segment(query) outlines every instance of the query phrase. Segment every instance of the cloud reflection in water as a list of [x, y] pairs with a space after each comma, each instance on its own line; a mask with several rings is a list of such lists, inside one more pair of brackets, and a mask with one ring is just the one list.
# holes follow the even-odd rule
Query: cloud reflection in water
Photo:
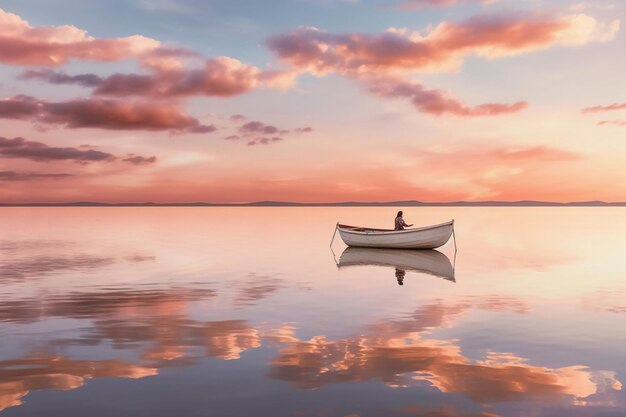
[[[304, 341], [294, 337], [294, 329], [290, 327], [279, 329], [272, 338], [280, 345], [278, 357], [273, 360], [269, 376], [290, 382], [297, 388], [318, 388], [331, 384], [348, 382], [353, 383], [377, 379], [392, 387], [420, 386], [425, 383], [444, 393], [463, 393], [477, 403], [482, 404], [516, 401], [567, 401], [573, 404], [585, 404], [587, 398], [605, 391], [621, 389], [621, 384], [616, 378], [615, 373], [607, 371], [593, 371], [586, 367], [577, 365], [558, 368], [552, 368], [529, 365], [526, 359], [511, 353], [488, 352], [484, 359], [472, 360], [463, 355], [456, 340], [435, 340], [426, 338], [423, 331], [436, 327], [447, 326], [469, 308], [477, 308], [500, 311], [511, 306], [504, 300], [494, 300], [484, 303], [434, 304], [428, 305], [417, 311], [411, 319], [384, 322], [372, 325], [367, 332], [356, 337], [330, 341], [324, 336], [315, 336]], [[513, 311], [524, 312], [524, 306], [512, 304]]]

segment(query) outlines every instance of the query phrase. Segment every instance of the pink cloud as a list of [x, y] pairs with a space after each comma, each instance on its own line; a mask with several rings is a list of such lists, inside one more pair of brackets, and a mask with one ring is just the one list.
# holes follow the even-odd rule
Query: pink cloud
[[[226, 140], [236, 141], [242, 139], [252, 139], [247, 142], [247, 146], [251, 146], [261, 144], [265, 145], [277, 142], [283, 141], [285, 136], [293, 134], [300, 134], [313, 132], [313, 128], [309, 127], [300, 127], [292, 130], [284, 129], [258, 121], [250, 121], [240, 125], [237, 129], [237, 134], [231, 135], [224, 138]], [[241, 122], [248, 119], [240, 115], [231, 116], [230, 120], [234, 122]]]
[[357, 77], [412, 71], [457, 67], [467, 55], [472, 54], [491, 58], [539, 50], [558, 45], [568, 46], [585, 44], [594, 41], [605, 41], [613, 39], [619, 28], [619, 20], [605, 25], [584, 14], [561, 17], [556, 17], [516, 14], [479, 16], [458, 23], [442, 22], [424, 36], [416, 32], [394, 28], [379, 34], [358, 33], [344, 34], [335, 34], [308, 27], [270, 37], [267, 42], [270, 49], [283, 61], [301, 70], [320, 75], [331, 72]]
[[4, 171], [0, 171], [0, 181], [5, 181], [10, 182], [43, 180], [52, 179], [62, 179], [71, 177], [75, 176], [73, 174], [57, 173], [46, 173], [26, 172]]
[[137, 155], [131, 154], [126, 157], [127, 158], [122, 159], [123, 162], [127, 162], [134, 165], [147, 165], [155, 163], [157, 160], [156, 156], [146, 157], [141, 156]]
[[407, 74], [422, 71], [457, 69], [468, 55], [494, 58], [545, 49], [554, 46], [574, 46], [596, 41], [607, 41], [613, 39], [619, 28], [619, 20], [603, 24], [584, 14], [561, 17], [552, 17], [543, 15], [499, 14], [487, 16], [479, 16], [457, 23], [444, 21], [424, 35], [404, 29], [392, 28], [380, 34], [357, 33], [339, 34], [326, 32], [310, 27], [300, 28], [291, 32], [274, 35], [267, 40], [268, 47], [285, 63], [299, 70], [321, 76], [332, 72], [365, 82], [371, 92], [385, 97], [409, 99], [419, 111], [434, 114], [449, 113], [462, 116], [481, 116], [514, 113], [526, 107], [527, 103], [521, 101], [511, 104], [491, 103], [470, 107], [440, 91], [428, 90], [408, 79]]
[[600, 105], [598, 106], [588, 107], [582, 110], [583, 113], [596, 113], [613, 111], [620, 110], [626, 110], [626, 103], [614, 103], [616, 104], [608, 105]]
[[267, 125], [261, 122], [257, 121], [252, 121], [247, 123], [246, 123], [239, 128], [239, 132], [243, 134], [266, 134], [270, 135], [279, 133], [282, 131], [276, 127], [271, 125]]
[[136, 96], [169, 98], [167, 97], [204, 96], [229, 97], [243, 94], [261, 87], [284, 89], [291, 87], [295, 76], [295, 72], [273, 70], [269, 71], [263, 71], [254, 66], [248, 65], [230, 57], [218, 57], [205, 61], [203, 68], [196, 69], [174, 68], [162, 68], [156, 67], [150, 68], [152, 74], [114, 74], [108, 77], [101, 77], [95, 74], [68, 75], [62, 72], [47, 70], [32, 70], [24, 72], [19, 78], [26, 79], [40, 79], [55, 84], [76, 84], [88, 87], [94, 87], [94, 95], [111, 96]]
[[100, 161], [111, 161], [115, 159], [114, 155], [96, 150], [90, 149], [85, 150], [71, 147], [51, 147], [43, 143], [34, 141], [28, 141], [21, 137], [11, 139], [0, 137], [0, 157], [9, 158], [23, 158], [41, 162], [46, 162], [62, 160], [69, 160], [81, 163], [86, 163]]
[[138, 57], [156, 49], [160, 46], [160, 42], [153, 39], [138, 35], [121, 38], [100, 39], [89, 36], [86, 31], [69, 25], [57, 26], [45, 26], [33, 27], [27, 21], [16, 15], [0, 9], [0, 62], [7, 64], [19, 65], [58, 66], [64, 64], [72, 59], [78, 59], [96, 61], [116, 61], [131, 57]]
[[247, 143], [248, 146], [261, 145], [267, 145], [276, 142], [283, 141], [284, 139], [280, 137], [257, 137]]
[[123, 74], [116, 74], [104, 79], [93, 93], [97, 95], [122, 96], [132, 95], [147, 96], [179, 96], [202, 95], [227, 97], [241, 94], [251, 91], [257, 86], [259, 70], [255, 67], [244, 64], [237, 60], [225, 57], [219, 57], [206, 62], [203, 69], [191, 70], [158, 71], [151, 75]]
[[131, 130], [168, 131], [194, 133], [210, 133], [217, 129], [212, 125], [202, 125], [198, 120], [183, 113], [177, 104], [161, 102], [144, 102], [122, 101], [95, 98], [83, 99], [76, 99], [65, 102], [50, 102], [27, 96], [17, 96], [12, 98], [0, 100], [0, 118], [24, 120], [30, 120], [38, 124], [53, 125], [59, 125], [69, 128], [96, 128], [110, 130]]
[[135, 165], [146, 165], [156, 162], [156, 156], [147, 157], [131, 154], [124, 158], [120, 158], [110, 153], [92, 149], [87, 144], [79, 147], [54, 147], [41, 142], [26, 140], [20, 137], [11, 139], [0, 136], [0, 157], [11, 159], [26, 159], [38, 162], [45, 162], [70, 161], [82, 164], [88, 164], [94, 162], [111, 162], [119, 160]]
[[450, 96], [447, 92], [440, 90], [427, 90], [422, 85], [401, 79], [376, 79], [367, 81], [368, 88], [373, 93], [383, 97], [392, 98], [401, 98], [408, 99], [418, 111], [439, 116], [447, 113], [459, 116], [471, 117], [480, 116], [491, 116], [519, 112], [527, 107], [527, 102], [519, 102], [511, 104], [490, 103], [473, 106], [469, 106], [461, 101]]
[[162, 47], [164, 46], [151, 50], [139, 57], [141, 66], [149, 69], [165, 71], [170, 70], [182, 69], [188, 60], [195, 61], [200, 60], [201, 56], [196, 52], [183, 47]]
[[26, 79], [38, 78], [57, 84], [77, 84], [95, 88], [95, 95], [123, 96], [176, 97], [198, 95], [228, 97], [245, 93], [261, 87], [283, 90], [293, 87], [297, 73], [275, 69], [264, 70], [252, 65], [245, 64], [236, 59], [222, 56], [206, 60], [200, 68], [187, 68], [188, 61], [201, 62], [199, 53], [180, 47], [163, 47], [159, 41], [138, 35], [123, 38], [101, 39], [88, 36], [86, 31], [68, 25], [55, 27], [34, 27], [19, 16], [0, 9], [0, 63], [54, 67], [62, 65], [73, 59], [100, 61], [116, 61], [127, 58], [137, 58], [141, 66], [149, 70], [150, 74], [115, 74], [109, 77], [101, 77], [95, 74], [68, 75], [51, 71], [28, 71], [20, 77]]

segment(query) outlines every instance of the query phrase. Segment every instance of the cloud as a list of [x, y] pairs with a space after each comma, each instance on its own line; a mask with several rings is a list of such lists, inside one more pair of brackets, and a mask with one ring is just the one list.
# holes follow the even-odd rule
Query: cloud
[[139, 59], [140, 66], [155, 71], [180, 70], [186, 65], [187, 61], [195, 62], [201, 60], [202, 56], [198, 53], [190, 49], [183, 47], [176, 47], [162, 46], [143, 54]]
[[81, 163], [86, 163], [100, 161], [111, 161], [116, 159], [114, 155], [107, 153], [91, 149], [84, 150], [70, 147], [52, 147], [40, 142], [28, 141], [20, 137], [11, 139], [0, 137], [0, 156], [7, 158], [23, 158], [41, 162], [46, 162], [62, 160], [69, 160]]
[[510, 13], [478, 16], [461, 22], [443, 22], [428, 31], [425, 35], [405, 29], [392, 28], [380, 34], [358, 33], [337, 34], [323, 31], [313, 27], [303, 27], [290, 32], [277, 34], [268, 38], [267, 45], [282, 61], [299, 71], [306, 72], [319, 76], [335, 73], [364, 82], [370, 91], [385, 97], [399, 97], [408, 98], [418, 110], [433, 114], [449, 113], [461, 116], [480, 116], [506, 114], [522, 110], [527, 104], [521, 101], [511, 104], [492, 103], [471, 107], [436, 90], [428, 90], [408, 78], [409, 74], [420, 72], [447, 71], [458, 69], [469, 55], [492, 59], [546, 49], [553, 46], [575, 46], [612, 40], [619, 29], [619, 20], [604, 23], [584, 14], [571, 15], [562, 17]]
[[[310, 127], [296, 128], [292, 130], [284, 129], [258, 121], [249, 121], [237, 127], [237, 133], [223, 138], [226, 140], [233, 141], [237, 141], [241, 139], [248, 139], [247, 146], [264, 145], [284, 141], [284, 137], [293, 134], [311, 133], [314, 129]], [[238, 115], [233, 115], [229, 120], [236, 123], [239, 123], [247, 120], [246, 116]]]
[[156, 162], [157, 158], [155, 156], [147, 157], [140, 156], [132, 154], [126, 158], [122, 159], [122, 161], [130, 163], [134, 165], [148, 165]]
[[32, 65], [52, 67], [62, 65], [72, 59], [76, 59], [96, 61], [117, 61], [131, 57], [138, 57], [156, 49], [160, 46], [160, 41], [138, 35], [121, 38], [115, 38], [105, 39], [88, 36], [86, 31], [70, 25], [33, 27], [25, 20], [0, 8], [0, 62], [7, 64], [20, 65]]
[[241, 114], [236, 114], [231, 116], [230, 116], [229, 120], [232, 122], [239, 123], [244, 121], [247, 120], [247, 117]]
[[447, 92], [440, 90], [431, 90], [425, 89], [422, 85], [401, 79], [393, 78], [381, 79], [368, 80], [367, 84], [369, 91], [382, 97], [393, 98], [401, 98], [408, 99], [418, 111], [439, 116], [447, 113], [459, 116], [473, 117], [476, 116], [491, 116], [518, 112], [526, 108], [528, 104], [522, 101], [511, 104], [491, 103], [483, 104], [472, 107], [453, 97]]
[[[205, 60], [201, 68], [185, 68], [187, 59], [200, 60], [200, 54], [186, 48], [162, 46], [159, 41], [139, 35], [122, 38], [100, 39], [88, 36], [85, 31], [69, 25], [54, 27], [33, 27], [21, 17], [0, 9], [0, 63], [54, 67], [62, 65], [73, 59], [100, 61], [117, 61], [128, 58], [137, 58], [142, 67], [150, 70], [151, 74], [115, 74], [105, 78], [95, 74], [68, 75], [48, 70], [30, 70], [21, 75], [21, 79], [40, 79], [57, 84], [75, 84], [96, 88], [95, 95], [117, 96], [178, 97], [196, 95], [227, 97], [245, 93], [261, 87], [283, 90], [293, 87], [297, 73], [278, 69], [264, 70], [229, 57], [223, 56]], [[168, 1], [168, 5], [175, 4]]]
[[94, 87], [93, 95], [102, 96], [121, 97], [132, 96], [166, 98], [196, 96], [229, 97], [243, 94], [262, 87], [284, 90], [293, 86], [296, 72], [274, 70], [265, 71], [232, 58], [222, 56], [205, 61], [203, 68], [193, 69], [187, 69], [173, 65], [169, 67], [163, 67], [161, 57], [158, 64], [151, 67], [151, 74], [124, 74], [120, 73], [105, 77], [101, 77], [95, 74], [68, 75], [64, 73], [51, 70], [33, 70], [27, 71], [20, 75], [20, 79], [39, 79], [55, 84], [75, 84], [87, 87]]
[[27, 96], [17, 96], [7, 99], [0, 99], [0, 118], [27, 120], [46, 125], [60, 125], [70, 129], [83, 128], [96, 128], [108, 130], [130, 130], [167, 131], [191, 133], [209, 133], [217, 129], [213, 126], [202, 125], [198, 120], [183, 113], [176, 104], [164, 102], [132, 101], [121, 101], [97, 98], [77, 99], [64, 102], [50, 102]]
[[558, 17], [509, 13], [479, 16], [457, 23], [444, 21], [424, 35], [404, 29], [392, 28], [380, 34], [354, 33], [346, 34], [335, 34], [308, 27], [270, 37], [267, 42], [270, 49], [284, 62], [298, 69], [320, 75], [333, 72], [356, 77], [377, 75], [410, 71], [457, 68], [467, 55], [476, 55], [488, 58], [494, 58], [545, 49], [552, 46], [568, 46], [581, 45], [595, 41], [607, 41], [613, 39], [619, 28], [619, 21], [602, 23], [589, 16], [582, 14]]
[[53, 84], [76, 84], [87, 87], [93, 87], [98, 85], [102, 82], [102, 78], [95, 74], [84, 74], [71, 76], [64, 73], [48, 69], [44, 69], [42, 70], [29, 70], [20, 74], [19, 78], [24, 80], [35, 79], [41, 79]]
[[257, 137], [247, 143], [248, 146], [261, 145], [267, 145], [276, 142], [283, 141], [284, 139], [280, 137]]
[[596, 113], [613, 111], [622, 110], [626, 110], [626, 103], [614, 103], [616, 104], [606, 105], [602, 105], [584, 108], [582, 111], [584, 113]]
[[186, 132], [191, 133], [196, 133], [200, 134], [205, 133], [211, 133], [217, 131], [217, 128], [213, 125], [196, 125], [198, 126], [191, 127], [187, 129], [186, 128]]
[[253, 121], [246, 123], [239, 128], [239, 132], [243, 134], [267, 134], [269, 135], [278, 133], [282, 131], [276, 127], [271, 125], [267, 125], [261, 122], [257, 121]]
[[[61, 179], [75, 176], [73, 174], [55, 173], [40, 173], [26, 172], [4, 171], [0, 171], [0, 181], [6, 181], [10, 182], [23, 181], [44, 180], [49, 179]], [[0, 279], [4, 273], [4, 270], [2, 275], [0, 273]]]
[[[20, 158], [32, 160], [38, 162], [71, 161], [82, 164], [86, 164], [94, 162], [110, 162], [120, 160], [135, 165], [146, 165], [156, 162], [156, 156], [147, 157], [131, 154], [124, 158], [119, 158], [112, 154], [92, 149], [82, 149], [71, 147], [52, 147], [40, 142], [26, 140], [20, 137], [11, 139], [0, 137], [0, 157], [7, 158]], [[30, 174], [30, 177], [17, 174], [13, 178], [37, 179], [36, 175], [45, 175], [45, 177], [61, 175], [60, 179], [67, 174]], [[8, 174], [6, 178], [11, 178]], [[84, 148], [89, 146], [81, 146]]]
[[257, 87], [260, 70], [255, 67], [244, 64], [238, 60], [226, 57], [218, 57], [205, 62], [204, 68], [191, 70], [158, 71], [150, 75], [124, 74], [116, 74], [104, 79], [94, 91], [94, 95], [121, 96], [156, 96], [169, 97], [199, 95], [226, 97], [242, 94], [250, 91]]

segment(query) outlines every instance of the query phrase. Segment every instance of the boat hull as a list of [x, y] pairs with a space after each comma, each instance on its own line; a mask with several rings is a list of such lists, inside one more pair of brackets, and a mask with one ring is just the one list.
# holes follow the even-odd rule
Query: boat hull
[[449, 240], [452, 235], [454, 226], [454, 221], [432, 226], [398, 231], [386, 231], [341, 225], [336, 226], [340, 235], [345, 244], [352, 247], [359, 247], [405, 249], [434, 249], [442, 246]]

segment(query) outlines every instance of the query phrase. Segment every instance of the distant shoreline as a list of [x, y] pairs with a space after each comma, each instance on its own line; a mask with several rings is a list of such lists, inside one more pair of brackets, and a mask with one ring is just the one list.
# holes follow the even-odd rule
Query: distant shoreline
[[572, 202], [561, 203], [557, 202], [527, 201], [504, 202], [500, 201], [467, 202], [463, 201], [453, 202], [435, 202], [431, 203], [416, 201], [372, 202], [311, 203], [280, 202], [274, 201], [263, 201], [250, 203], [206, 203], [202, 202], [182, 203], [154, 203], [150, 202], [140, 203], [111, 203], [89, 202], [47, 203], [0, 203], [0, 207], [626, 207], [626, 202], [612, 202], [594, 201]]

